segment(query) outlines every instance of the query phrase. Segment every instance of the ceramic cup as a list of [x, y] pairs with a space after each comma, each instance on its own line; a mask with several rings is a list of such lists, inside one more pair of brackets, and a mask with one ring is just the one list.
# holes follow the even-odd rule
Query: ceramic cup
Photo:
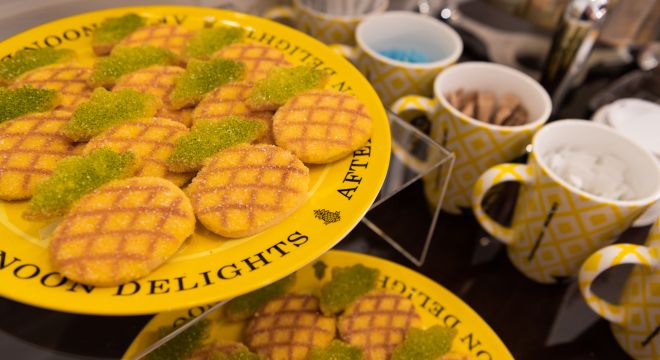
[[[434, 18], [406, 11], [392, 11], [368, 16], [358, 25], [355, 35], [357, 46], [334, 45], [333, 49], [353, 62], [368, 79], [379, 95], [384, 105], [388, 107], [401, 96], [414, 94], [432, 96], [433, 92], [433, 81], [436, 75], [457, 61], [463, 50], [463, 44], [459, 35], [449, 26]], [[421, 63], [413, 63], [391, 59], [379, 53], [388, 50], [408, 50], [412, 49], [425, 55], [429, 62]]]
[[[579, 277], [579, 284], [584, 298], [587, 303], [597, 314], [611, 322], [611, 328], [618, 343], [633, 358], [639, 360], [660, 360], [660, 222], [660, 218], [652, 229], [645, 246], [626, 244], [617, 244], [606, 247], [594, 253], [585, 261], [580, 270]], [[631, 264], [642, 265], [634, 267], [627, 279], [618, 305], [613, 304], [601, 298], [592, 292], [591, 285], [600, 273], [620, 264]]]
[[[405, 112], [423, 111], [431, 122], [431, 137], [456, 155], [451, 178], [447, 187], [442, 207], [447, 212], [459, 215], [462, 207], [470, 207], [471, 201], [472, 189], [480, 174], [491, 166], [513, 160], [525, 153], [525, 146], [529, 144], [533, 135], [547, 120], [551, 112], [552, 107], [549, 95], [536, 81], [521, 72], [505, 66], [492, 63], [468, 62], [454, 65], [437, 76], [434, 83], [434, 98], [419, 96], [406, 96], [396, 101], [391, 110], [407, 119]], [[446, 98], [446, 94], [458, 89], [473, 90], [489, 90], [500, 96], [506, 93], [511, 93], [517, 96], [528, 110], [530, 119], [526, 125], [518, 126], [499, 126], [480, 121], [464, 114], [450, 104]], [[425, 189], [427, 198], [433, 205], [442, 188], [438, 186], [432, 178], [425, 179]]]
[[[592, 117], [592, 121], [609, 126], [629, 137], [652, 152], [660, 163], [660, 124], [657, 120], [660, 115], [660, 105], [650, 101], [634, 98], [624, 98], [613, 102], [598, 109]], [[660, 215], [660, 201], [658, 201], [636, 220], [633, 227], [651, 226]]]
[[353, 0], [349, 1], [309, 0], [293, 0], [292, 6], [280, 6], [269, 9], [263, 16], [272, 19], [284, 19], [294, 24], [298, 29], [327, 44], [335, 43], [355, 45], [355, 30], [358, 25], [366, 16], [383, 12], [388, 8], [389, 0]]
[[[601, 248], [612, 243], [618, 235], [628, 228], [635, 219], [660, 197], [660, 167], [651, 153], [628, 138], [605, 126], [584, 120], [563, 120], [546, 125], [535, 134], [532, 141], [532, 151], [526, 164], [502, 164], [494, 166], [483, 173], [475, 184], [472, 204], [476, 218], [485, 230], [506, 244], [510, 260], [525, 276], [542, 283], [555, 283], [559, 279], [577, 275], [580, 265], [591, 254]], [[574, 147], [591, 154], [605, 154], [619, 159], [627, 165], [626, 179], [635, 196], [634, 200], [612, 200], [590, 194], [575, 187], [562, 179], [549, 168], [547, 158], [558, 149]], [[485, 194], [495, 185], [507, 181], [521, 182], [511, 227], [506, 227], [492, 220], [483, 210], [482, 203]]]

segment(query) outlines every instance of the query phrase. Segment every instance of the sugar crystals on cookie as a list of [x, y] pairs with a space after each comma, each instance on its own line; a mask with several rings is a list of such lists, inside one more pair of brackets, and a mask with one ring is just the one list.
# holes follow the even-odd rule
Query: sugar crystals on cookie
[[181, 189], [165, 179], [152, 177], [134, 177], [110, 182], [83, 196], [72, 208], [53, 232], [50, 239], [50, 255], [54, 268], [69, 279], [85, 284], [101, 286], [113, 286], [137, 279], [148, 274], [170, 258], [193, 232], [195, 228], [195, 220], [190, 202]]
[[127, 176], [131, 173], [136, 157], [131, 153], [118, 153], [106, 148], [94, 151], [84, 156], [72, 156], [59, 161], [50, 176], [38, 184], [33, 196], [22, 216], [29, 220], [42, 220], [51, 219], [65, 214], [75, 202], [83, 196], [109, 181]]
[[98, 59], [94, 65], [90, 80], [91, 86], [103, 86], [109, 88], [113, 86], [120, 77], [135, 71], [155, 65], [177, 65], [176, 55], [168, 50], [146, 45], [137, 47], [118, 47], [113, 50], [110, 56]]
[[202, 120], [197, 122], [192, 128], [190, 133], [177, 140], [175, 147], [171, 155], [167, 158], [167, 163], [170, 170], [176, 172], [187, 172], [199, 170], [203, 165], [205, 161], [220, 151], [235, 145], [251, 142], [261, 137], [266, 130], [265, 125], [258, 120], [254, 120], [235, 116], [231, 116], [218, 121], [210, 120]]
[[122, 16], [106, 18], [93, 33], [92, 42], [92, 46], [93, 50], [96, 55], [106, 55], [110, 53], [114, 46], [126, 37], [141, 27], [146, 26], [146, 19], [134, 13], [129, 13]]
[[141, 93], [131, 89], [126, 89], [116, 92], [110, 92], [102, 88], [98, 88], [93, 92], [89, 101], [83, 103], [75, 110], [70, 121], [62, 128], [62, 132], [73, 141], [87, 141], [112, 126], [125, 121], [153, 116], [161, 105], [160, 101], [152, 95]]
[[75, 54], [73, 50], [67, 49], [58, 49], [47, 47], [38, 49], [23, 49], [18, 51], [11, 57], [0, 61], [0, 85], [6, 85], [11, 83], [21, 75], [31, 70], [48, 65], [65, 62], [74, 58]]
[[366, 143], [371, 134], [372, 120], [363, 103], [356, 96], [329, 90], [313, 90], [296, 95], [279, 108], [273, 118], [273, 133], [276, 144], [296, 154], [305, 163], [322, 164], [335, 161], [348, 155]]
[[310, 183], [309, 169], [291, 153], [274, 145], [238, 145], [224, 150], [212, 157], [193, 180], [188, 189], [198, 220], [208, 229], [219, 235], [231, 238], [243, 237], [253, 235], [279, 223], [300, 207], [306, 198]]
[[61, 101], [61, 97], [56, 90], [46, 89], [39, 89], [29, 86], [25, 86], [14, 89], [9, 89], [0, 87], [0, 123], [26, 114], [47, 111], [54, 109]]

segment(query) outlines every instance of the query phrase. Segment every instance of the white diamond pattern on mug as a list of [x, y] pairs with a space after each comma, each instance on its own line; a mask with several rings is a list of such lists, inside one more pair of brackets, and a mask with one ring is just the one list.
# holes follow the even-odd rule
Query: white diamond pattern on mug
[[[612, 321], [611, 328], [614, 336], [622, 348], [632, 357], [638, 360], [660, 360], [660, 275], [658, 268], [658, 252], [660, 248], [660, 219], [651, 231], [645, 246], [641, 246], [629, 244], [615, 244], [599, 250], [586, 260], [580, 271], [580, 287], [584, 297], [590, 307], [601, 316]], [[600, 273], [620, 264], [636, 264], [628, 276], [618, 306], [613, 305], [603, 300], [592, 292], [591, 285]]]
[[391, 106], [394, 101], [403, 96], [412, 94], [431, 95], [433, 81], [436, 75], [445, 68], [442, 66], [432, 67], [421, 69], [414, 69], [401, 65], [395, 65], [391, 63], [384, 63], [377, 60], [362, 52], [361, 58], [359, 62], [362, 70], [370, 81], [379, 95], [383, 104], [387, 107]]
[[[534, 184], [526, 184], [526, 191], [522, 192], [517, 207], [518, 214], [513, 227], [523, 232], [526, 236], [519, 236], [514, 246], [509, 246], [508, 251], [512, 262], [528, 276], [540, 282], [554, 282], [553, 276], [562, 276], [576, 273], [579, 267], [589, 254], [589, 249], [598, 249], [612, 242], [615, 236], [628, 227], [630, 223], [643, 208], [619, 206], [609, 202], [597, 202], [572, 192], [567, 188], [560, 186], [536, 163], [532, 162]], [[555, 208], [550, 223], [543, 227], [552, 208]], [[549, 255], [545, 255], [550, 248], [556, 249]]]
[[[446, 148], [456, 154], [456, 158], [453, 171], [455, 175], [454, 180], [449, 182], [443, 205], [444, 209], [452, 213], [460, 213], [460, 207], [470, 207], [472, 189], [480, 174], [481, 174], [494, 164], [502, 163], [513, 159], [523, 152], [524, 147], [531, 139], [534, 129], [519, 131], [506, 128], [496, 131], [481, 127], [476, 127], [460, 119], [449, 111], [441, 109], [435, 118], [438, 124], [433, 125], [447, 131], [447, 138]], [[472, 147], [475, 143], [479, 145], [479, 149]]]

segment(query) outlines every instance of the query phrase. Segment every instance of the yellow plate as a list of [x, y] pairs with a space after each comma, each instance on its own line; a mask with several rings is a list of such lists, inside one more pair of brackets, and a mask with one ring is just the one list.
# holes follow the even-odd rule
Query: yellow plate
[[79, 15], [52, 22], [27, 31], [0, 43], [0, 58], [4, 58], [25, 47], [58, 46], [77, 50], [80, 62], [92, 65], [94, 58], [90, 45], [90, 36], [95, 26], [105, 18], [135, 12], [149, 18], [152, 23], [164, 22], [192, 29], [202, 29], [204, 17], [212, 15], [222, 24], [243, 26], [247, 31], [247, 41], [267, 44], [284, 52], [291, 63], [317, 66], [333, 73], [326, 87], [355, 94], [366, 104], [374, 122], [371, 142], [351, 156], [330, 165], [311, 167], [311, 188], [309, 198], [299, 210], [280, 224], [252, 237], [228, 241], [200, 228], [172, 259], [145, 278], [118, 287], [102, 288], [77, 284], [63, 277], [52, 268], [48, 256], [48, 241], [38, 234], [49, 224], [25, 222], [21, 216], [27, 202], [0, 202], [0, 295], [22, 302], [56, 310], [80, 313], [110, 315], [146, 314], [184, 308], [236, 296], [261, 287], [300, 268], [322, 254], [343, 238], [359, 221], [373, 202], [385, 178], [390, 156], [390, 132], [386, 114], [376, 94], [364, 77], [347, 61], [316, 40], [288, 27], [261, 18], [233, 12], [201, 7], [156, 6], [112, 9]]
[[[316, 276], [314, 265], [316, 261], [298, 271], [292, 292], [319, 294], [321, 285], [331, 277], [331, 269], [335, 267], [348, 266], [360, 263], [380, 270], [379, 287], [399, 292], [412, 300], [422, 318], [423, 326], [428, 327], [437, 324], [456, 328], [458, 332], [451, 350], [463, 354], [470, 354], [478, 359], [500, 360], [513, 358], [507, 348], [486, 322], [465, 303], [445, 288], [426, 277], [412, 270], [386, 260], [362, 254], [332, 250], [317, 260], [327, 265], [324, 276], [320, 281]], [[210, 306], [200, 306], [183, 310], [156, 315], [143, 329], [125, 353], [124, 359], [129, 359], [157, 340], [156, 331], [163, 326], [173, 329], [201, 313]], [[219, 310], [209, 316], [212, 321], [211, 338], [239, 341], [246, 322], [230, 323], [223, 319]]]

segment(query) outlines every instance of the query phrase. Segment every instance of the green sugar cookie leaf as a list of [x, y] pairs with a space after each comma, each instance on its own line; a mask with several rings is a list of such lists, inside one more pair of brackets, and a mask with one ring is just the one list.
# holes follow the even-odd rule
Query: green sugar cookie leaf
[[220, 27], [218, 28], [206, 28], [198, 31], [188, 42], [184, 51], [185, 56], [191, 58], [207, 58], [223, 47], [233, 43], [239, 42], [243, 39], [245, 31], [241, 28], [235, 27]]
[[350, 345], [336, 339], [331, 342], [331, 344], [324, 349], [316, 348], [312, 349], [308, 355], [307, 360], [362, 360], [364, 357], [361, 349]]
[[175, 87], [170, 95], [171, 104], [176, 110], [188, 106], [195, 105], [207, 93], [219, 86], [230, 82], [238, 80], [243, 76], [245, 67], [243, 63], [231, 60], [221, 59], [217, 59], [206, 61], [193, 59], [188, 62], [186, 71], [177, 78], [175, 83]]
[[132, 172], [135, 161], [135, 155], [129, 152], [117, 153], [107, 148], [103, 148], [94, 151], [84, 156], [74, 156], [64, 159], [57, 163], [52, 175], [39, 184], [23, 215], [26, 220], [45, 220], [64, 215], [78, 199], [109, 181], [126, 177]]
[[358, 298], [375, 288], [379, 272], [377, 269], [366, 267], [360, 264], [357, 264], [349, 267], [341, 267], [333, 269], [332, 274], [332, 279], [321, 288], [320, 303], [320, 309], [326, 316], [334, 315], [342, 311]]
[[134, 13], [129, 13], [119, 17], [113, 17], [105, 19], [93, 33], [92, 44], [94, 52], [98, 55], [107, 55], [118, 42], [142, 26], [146, 25], [146, 19]]
[[255, 312], [261, 308], [269, 301], [277, 297], [284, 295], [288, 289], [292, 287], [295, 281], [295, 273], [267, 286], [247, 294], [238, 297], [230, 301], [223, 307], [225, 316], [232, 321], [239, 321], [247, 319], [253, 316]]
[[[147, 357], [148, 360], [177, 360], [184, 359], [194, 352], [210, 335], [210, 321], [207, 319], [202, 319], [152, 352]], [[157, 330], [157, 338], [160, 339], [175, 330], [170, 327], [162, 327]]]
[[297, 66], [299, 67], [287, 68], [282, 67], [273, 69], [266, 78], [256, 82], [253, 89], [246, 102], [248, 106], [254, 110], [274, 110], [296, 95], [305, 91], [322, 87], [325, 83], [327, 79], [327, 74], [320, 70], [307, 66]]
[[396, 347], [392, 355], [392, 360], [407, 360], [411, 359], [420, 360], [435, 360], [447, 353], [451, 350], [453, 340], [457, 333], [456, 329], [435, 325], [425, 330], [411, 328], [406, 335], [404, 341]]
[[30, 86], [27, 86], [15, 89], [0, 88], [0, 123], [13, 118], [30, 113], [47, 111], [56, 107], [60, 101], [60, 96], [56, 90], [42, 89], [37, 89]]
[[221, 353], [213, 355], [212, 359], [215, 360], [263, 360], [262, 357], [248, 350], [239, 350], [241, 351], [234, 352], [230, 354], [225, 354]]
[[267, 128], [265, 124], [259, 120], [254, 120], [237, 116], [229, 116], [220, 120], [202, 120], [197, 122], [191, 129], [189, 133], [177, 139], [174, 150], [166, 161], [170, 171], [179, 172], [188, 172], [198, 170], [202, 167], [204, 160], [214, 155], [222, 150], [238, 144], [251, 142], [263, 136]]
[[95, 64], [90, 79], [91, 86], [99, 86], [110, 87], [123, 75], [154, 65], [173, 65], [177, 64], [177, 58], [175, 54], [169, 50], [150, 46], [141, 46], [137, 47], [118, 47], [113, 50], [110, 56], [98, 59]]
[[13, 57], [0, 61], [0, 85], [4, 85], [10, 83], [21, 75], [31, 70], [48, 65], [65, 62], [71, 59], [75, 56], [75, 52], [70, 49], [57, 49], [48, 47], [34, 50], [27, 49], [19, 50]]
[[261, 360], [262, 358], [250, 352], [250, 350], [243, 343], [229, 340], [213, 340], [209, 342], [206, 342], [192, 353], [187, 359], [225, 360], [227, 359], [234, 360]]
[[90, 100], [79, 105], [72, 115], [72, 119], [63, 126], [62, 131], [65, 135], [74, 141], [85, 141], [114, 125], [124, 121], [153, 116], [161, 105], [159, 100], [152, 95], [135, 91], [131, 89], [126, 89], [115, 92], [110, 92], [103, 88], [96, 88], [92, 94]]

